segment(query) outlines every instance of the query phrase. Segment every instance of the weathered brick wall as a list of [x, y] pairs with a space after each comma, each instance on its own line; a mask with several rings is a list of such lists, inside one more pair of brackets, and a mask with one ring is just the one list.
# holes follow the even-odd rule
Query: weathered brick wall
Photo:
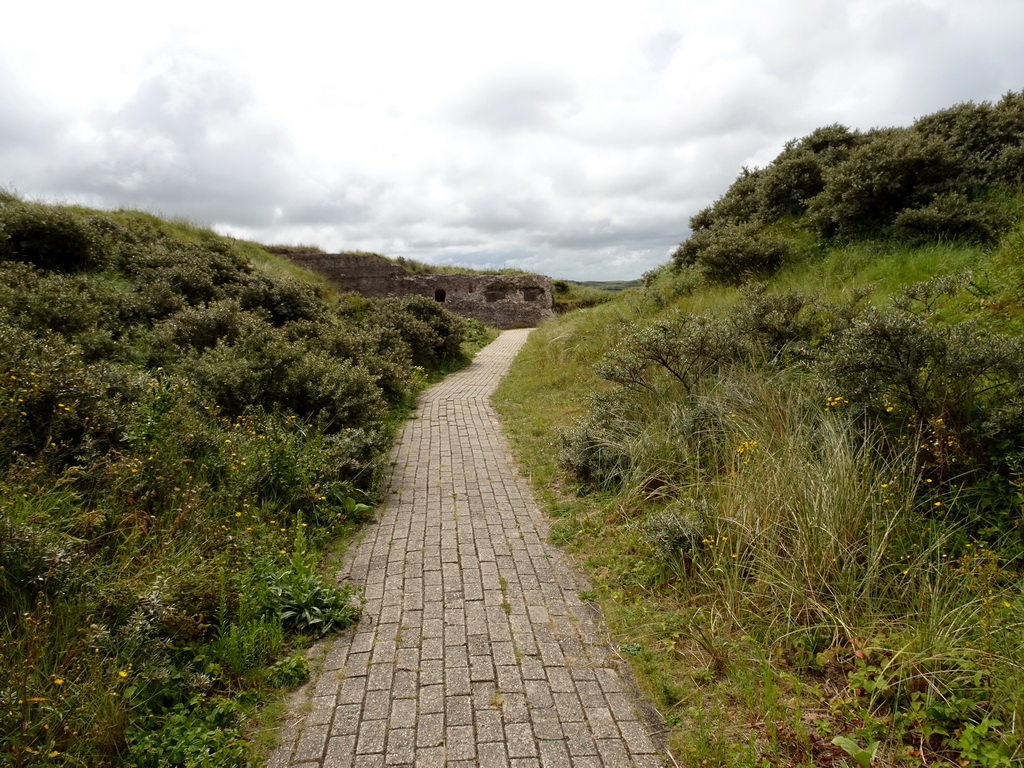
[[449, 311], [501, 328], [531, 327], [554, 314], [554, 301], [549, 279], [540, 275], [410, 274], [394, 263], [373, 254], [285, 254], [291, 261], [307, 269], [320, 273], [340, 290], [370, 297], [393, 295], [423, 295], [442, 302]]

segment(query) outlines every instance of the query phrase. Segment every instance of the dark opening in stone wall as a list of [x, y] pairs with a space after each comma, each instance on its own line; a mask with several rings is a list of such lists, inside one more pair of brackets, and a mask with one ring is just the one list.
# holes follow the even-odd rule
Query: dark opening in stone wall
[[502, 300], [506, 298], [508, 289], [506, 285], [499, 283], [492, 283], [485, 287], [484, 294], [485, 300], [488, 302], [493, 302]]
[[543, 288], [537, 287], [526, 287], [521, 290], [525, 301], [535, 301], [544, 295], [545, 292]]

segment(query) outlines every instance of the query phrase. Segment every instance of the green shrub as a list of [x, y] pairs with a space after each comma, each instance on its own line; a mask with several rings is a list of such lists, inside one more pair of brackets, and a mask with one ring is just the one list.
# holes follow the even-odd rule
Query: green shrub
[[43, 331], [51, 331], [81, 346], [86, 360], [113, 357], [115, 351], [114, 340], [120, 336], [135, 311], [133, 298], [124, 285], [113, 279], [98, 279], [93, 275], [78, 274], [69, 275], [39, 270], [25, 264], [0, 262], [0, 306], [6, 310], [8, 321], [17, 326], [37, 334]]
[[220, 342], [230, 345], [238, 341], [241, 336], [260, 332], [265, 327], [264, 314], [244, 309], [237, 299], [224, 299], [197, 306], [184, 307], [154, 325], [154, 336], [151, 343], [161, 351], [157, 353], [163, 362], [168, 362], [185, 351], [201, 351], [214, 347]]
[[702, 210], [690, 219], [690, 226], [694, 233], [720, 227], [725, 227], [752, 222], [759, 214], [759, 187], [763, 171], [759, 169], [749, 169], [744, 167], [737, 178], [723, 196], [710, 206]]
[[928, 205], [937, 195], [958, 190], [962, 168], [947, 142], [907, 129], [872, 130], [846, 160], [828, 171], [824, 190], [810, 202], [809, 223], [824, 238], [853, 239], [885, 235], [901, 211], [907, 208], [917, 208]]
[[0, 414], [0, 444], [6, 449], [0, 456], [0, 467], [11, 460], [14, 453], [36, 455], [46, 451], [60, 462], [92, 460], [117, 443], [123, 430], [129, 421], [141, 384], [139, 377], [119, 365], [86, 363], [79, 348], [48, 332], [38, 337], [7, 324], [0, 314]]
[[15, 518], [16, 510], [4, 509], [0, 512], [0, 596], [6, 606], [30, 604], [41, 595], [66, 595], [75, 591], [81, 585], [74, 570], [82, 568], [83, 556], [80, 545], [67, 537], [57, 536]]
[[231, 623], [219, 632], [215, 641], [211, 644], [208, 652], [213, 662], [223, 667], [228, 673], [239, 676], [259, 670], [271, 665], [277, 659], [284, 644], [284, 629], [280, 615], [273, 615], [236, 623]]
[[624, 397], [613, 392], [603, 396], [596, 396], [590, 404], [586, 415], [573, 426], [559, 434], [559, 462], [586, 486], [608, 488], [621, 484], [630, 475], [633, 459], [630, 449], [630, 431], [640, 423], [634, 416], [635, 404], [628, 396]]
[[1011, 153], [1016, 156], [1024, 138], [1024, 92], [1009, 92], [995, 105], [985, 101], [979, 104], [971, 102], [961, 103], [919, 119], [914, 124], [914, 129], [925, 136], [937, 137], [948, 143], [959, 156], [965, 178], [971, 184], [981, 186], [999, 182], [1013, 183], [1018, 180], [1020, 168], [1006, 162]]
[[678, 267], [694, 266], [709, 282], [736, 284], [770, 274], [778, 267], [789, 252], [789, 245], [785, 240], [765, 233], [759, 224], [743, 224], [734, 226], [723, 226], [697, 232], [672, 255]]
[[396, 331], [409, 347], [413, 364], [435, 371], [444, 363], [459, 357], [461, 344], [464, 338], [464, 326], [462, 320], [442, 307], [440, 303], [423, 296], [406, 296], [374, 300], [366, 319], [371, 325]]
[[1014, 216], [1007, 206], [994, 200], [972, 201], [963, 192], [951, 191], [936, 195], [927, 205], [917, 208], [905, 208], [893, 219], [893, 233], [900, 239], [913, 244], [925, 244], [946, 239], [982, 244], [994, 243], [1013, 222]]
[[405, 402], [413, 387], [412, 351], [399, 329], [388, 325], [377, 325], [346, 314], [326, 315], [315, 322], [296, 321], [286, 327], [290, 339], [310, 344], [335, 358], [352, 360], [369, 372], [389, 403], [396, 404]]
[[106, 266], [105, 255], [98, 247], [96, 234], [81, 217], [68, 210], [49, 205], [16, 201], [0, 201], [0, 260], [21, 261], [43, 269], [65, 272], [74, 272]]
[[758, 189], [758, 214], [766, 221], [771, 221], [787, 216], [800, 216], [807, 210], [808, 202], [824, 189], [824, 173], [821, 161], [810, 151], [789, 148], [764, 170]]
[[752, 350], [748, 341], [735, 334], [729, 324], [711, 316], [687, 314], [676, 312], [658, 324], [634, 326], [626, 329], [621, 340], [596, 366], [597, 373], [607, 380], [629, 387], [654, 390], [665, 375], [685, 393], [689, 395], [704, 378], [749, 355]]
[[254, 268], [238, 254], [231, 251], [220, 243], [203, 246], [164, 237], [153, 243], [134, 246], [121, 254], [119, 268], [138, 285], [165, 283], [185, 303], [193, 306], [230, 297], [231, 292], [243, 293], [237, 286]]
[[310, 675], [309, 663], [303, 654], [295, 654], [295, 655], [282, 659], [272, 665], [268, 672], [267, 681], [273, 688], [280, 688], [296, 686], [306, 681]]
[[892, 310], [865, 309], [837, 339], [836, 344], [821, 358], [822, 370], [841, 394], [880, 417], [884, 413], [897, 413], [896, 419], [912, 418], [917, 430], [938, 422], [962, 447], [981, 438], [990, 413], [1003, 412], [1019, 399], [1018, 383], [1024, 371], [1024, 343], [1017, 337], [1004, 337], [987, 331], [970, 321], [937, 323], [936, 313], [944, 297], [948, 299], [962, 281], [939, 279], [905, 289]]
[[697, 510], [694, 504], [677, 504], [652, 512], [636, 525], [636, 530], [641, 539], [654, 553], [658, 558], [669, 562], [678, 561], [688, 567], [694, 557], [702, 548], [702, 543], [708, 539], [709, 531], [705, 517], [707, 509]]
[[259, 313], [265, 316], [275, 325], [280, 326], [289, 323], [304, 320], [313, 320], [324, 315], [326, 308], [321, 287], [291, 278], [272, 278], [262, 273], [241, 273], [231, 285], [225, 287], [226, 295], [237, 298], [239, 304], [244, 310]]
[[245, 744], [239, 727], [241, 712], [230, 699], [220, 698], [207, 702], [196, 701], [189, 705], [177, 704], [169, 711], [133, 726], [127, 733], [128, 751], [127, 757], [137, 768], [162, 768], [166, 766], [214, 766], [226, 768], [242, 768], [245, 764]]
[[234, 344], [222, 344], [182, 361], [182, 368], [228, 415], [239, 416], [251, 407], [260, 407], [268, 411], [282, 409], [318, 423], [328, 432], [363, 426], [383, 416], [383, 398], [372, 377], [366, 370], [346, 359], [337, 359], [301, 344], [288, 341], [281, 331], [266, 325], [243, 334]]

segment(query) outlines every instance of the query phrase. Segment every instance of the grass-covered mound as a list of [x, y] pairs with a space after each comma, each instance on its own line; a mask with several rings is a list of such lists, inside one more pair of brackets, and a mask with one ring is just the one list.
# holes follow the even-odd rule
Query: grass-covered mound
[[[1024, 352], [1020, 303], [1024, 293], [1024, 222], [1013, 174], [1020, 144], [974, 141], [990, 119], [1019, 138], [1021, 95], [1012, 94], [997, 105], [964, 105], [878, 135], [827, 128], [791, 145], [768, 169], [746, 173], [698, 222], [672, 264], [648, 276], [647, 286], [588, 311], [568, 314], [536, 331], [498, 394], [518, 446], [558, 520], [552, 534], [584, 559], [620, 643], [673, 728], [671, 742], [687, 765], [749, 766], [884, 765], [1014, 765], [1024, 756], [1020, 731], [1024, 716], [1024, 515]], [[846, 137], [818, 179], [775, 219], [763, 204], [773, 172], [824, 135]], [[902, 190], [881, 207], [820, 218], [838, 200], [880, 201], [877, 189], [861, 198], [827, 190], [867, 162], [889, 158], [891, 169], [919, 168], [902, 187], [882, 169], [871, 172], [876, 184]], [[963, 195], [961, 212], [930, 234], [906, 222], [947, 194]], [[926, 126], [946, 126], [945, 139], [928, 138], [928, 153], [949, 158], [942, 173], [916, 161]], [[876, 138], [887, 145], [857, 150]]]
[[0, 664], [0, 763], [11, 765], [241, 765], [246, 751], [240, 728], [263, 692], [301, 680], [306, 670], [300, 640], [344, 626], [358, 615], [358, 596], [317, 574], [322, 549], [367, 516], [395, 421], [430, 374], [458, 361], [467, 334], [481, 331], [428, 300], [336, 297], [321, 283], [261, 249], [186, 223], [165, 221], [137, 211], [106, 212], [33, 203], [5, 195], [0, 201]]
[[1016, 221], [1019, 211], [1017, 192], [1024, 170], [1024, 92], [1010, 92], [997, 103], [964, 103], [918, 119], [912, 126], [857, 131], [838, 124], [820, 128], [805, 137], [789, 142], [783, 152], [764, 169], [744, 169], [724, 196], [689, 220], [693, 233], [672, 256], [676, 266], [693, 268], [712, 281], [733, 284], [770, 273], [789, 261], [805, 259], [826, 245], [869, 240], [920, 246], [940, 240], [992, 244]]

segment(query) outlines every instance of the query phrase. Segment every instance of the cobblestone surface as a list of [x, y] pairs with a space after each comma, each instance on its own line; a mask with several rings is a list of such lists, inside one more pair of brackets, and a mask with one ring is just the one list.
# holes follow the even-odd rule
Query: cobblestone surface
[[391, 493], [378, 521], [351, 552], [342, 576], [364, 587], [366, 600], [362, 622], [324, 647], [323, 671], [301, 691], [267, 768], [367, 766], [551, 766], [662, 766], [660, 752], [603, 633], [598, 616], [578, 597], [581, 583], [564, 556], [546, 542], [547, 527], [510, 458], [489, 398], [529, 331], [506, 331], [466, 368], [426, 391], [392, 452]]

